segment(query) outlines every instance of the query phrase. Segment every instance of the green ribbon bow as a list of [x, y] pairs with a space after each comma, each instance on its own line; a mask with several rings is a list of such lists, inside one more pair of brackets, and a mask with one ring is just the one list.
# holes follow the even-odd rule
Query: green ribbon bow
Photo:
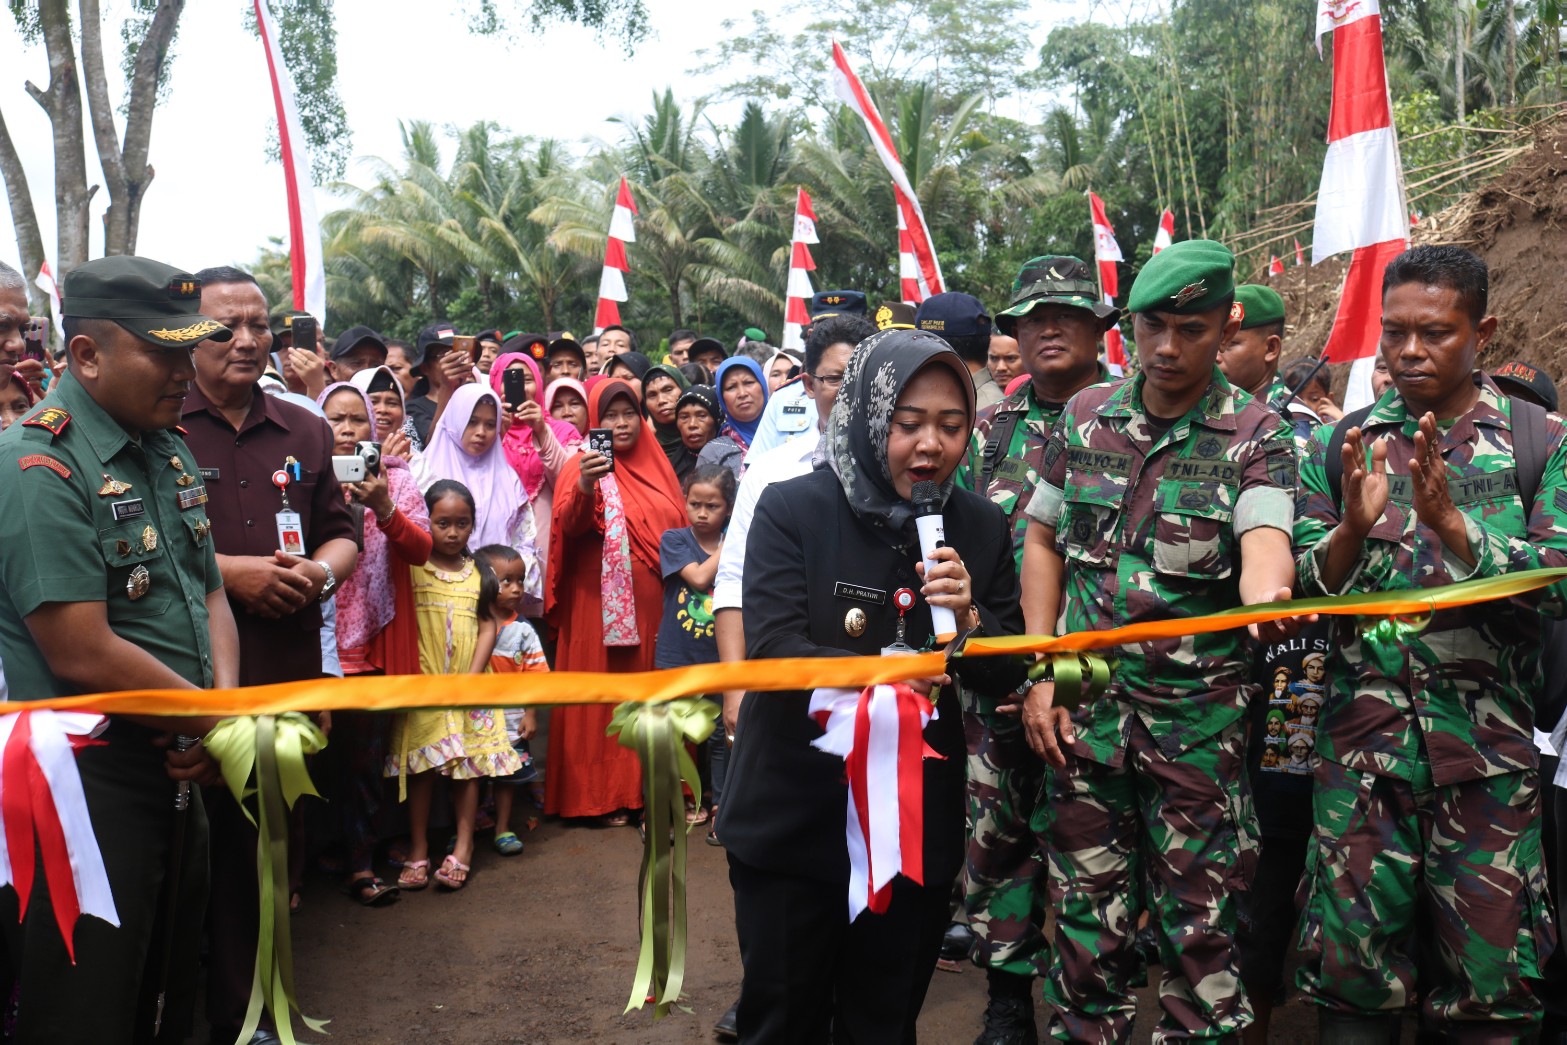
[[654, 1001], [654, 1020], [662, 1018], [680, 997], [685, 973], [687, 941], [687, 834], [690, 828], [685, 819], [685, 788], [700, 802], [701, 786], [699, 771], [685, 743], [700, 744], [714, 732], [719, 707], [702, 697], [689, 697], [661, 703], [622, 703], [616, 707], [606, 733], [637, 753], [643, 767], [644, 817], [644, 859], [641, 874], [641, 945], [635, 978], [625, 1013]]
[[[238, 1042], [248, 1042], [258, 1028], [263, 1010], [270, 1015], [283, 1045], [295, 1045], [291, 1013], [297, 1013], [310, 1030], [325, 1034], [325, 1021], [310, 1019], [300, 1011], [295, 995], [290, 931], [287, 845], [289, 808], [305, 793], [319, 797], [306, 768], [304, 758], [325, 748], [326, 737], [303, 713], [229, 718], [220, 722], [205, 739], [206, 748], [218, 762], [226, 785], [259, 833], [257, 857], [260, 914], [258, 951], [250, 1001]], [[259, 818], [253, 814], [245, 801], [253, 795]]]
[[1106, 657], [1090, 652], [1060, 652], [1046, 655], [1029, 668], [1028, 676], [1032, 681], [1053, 680], [1055, 685], [1053, 706], [1073, 710], [1085, 699], [1096, 699], [1107, 690], [1112, 667]]

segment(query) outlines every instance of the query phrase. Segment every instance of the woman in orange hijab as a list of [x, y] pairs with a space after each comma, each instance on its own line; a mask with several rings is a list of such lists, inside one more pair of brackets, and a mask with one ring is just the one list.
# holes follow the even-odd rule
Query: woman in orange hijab
[[[651, 428], [644, 422], [635, 391], [623, 380], [605, 380], [589, 390], [590, 425], [612, 432], [612, 457], [589, 450], [565, 463], [556, 482], [546, 597], [546, 621], [559, 632], [555, 670], [629, 672], [651, 670], [662, 610], [663, 586], [658, 560], [663, 532], [688, 525], [684, 502], [676, 477]], [[638, 757], [605, 733], [613, 710], [607, 705], [557, 707], [552, 711], [546, 772], [546, 813], [569, 817], [599, 817], [607, 825], [626, 825], [643, 805]]]

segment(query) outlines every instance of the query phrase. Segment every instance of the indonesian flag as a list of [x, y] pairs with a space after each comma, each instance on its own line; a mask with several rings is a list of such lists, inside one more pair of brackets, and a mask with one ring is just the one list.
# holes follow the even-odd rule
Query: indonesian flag
[[816, 268], [808, 245], [819, 243], [812, 200], [803, 187], [797, 191], [797, 206], [794, 221], [789, 272], [786, 293], [786, 305], [782, 348], [803, 348], [802, 328], [809, 323], [808, 302], [815, 294], [809, 273]]
[[835, 94], [861, 117], [865, 124], [875, 150], [892, 179], [898, 213], [900, 281], [903, 301], [917, 305], [929, 296], [944, 292], [943, 280], [930, 232], [913, 188], [908, 178], [889, 133], [868, 93], [854, 72], [841, 46], [833, 42], [833, 67], [829, 74]]
[[1296, 267], [1302, 267], [1305, 263], [1304, 254], [1303, 249], [1299, 243], [1298, 239], [1294, 240], [1295, 263]]
[[13, 885], [19, 901], [19, 918], [26, 915], [37, 869], [41, 869], [66, 951], [74, 965], [74, 930], [80, 915], [91, 915], [115, 926], [120, 924], [104, 861], [94, 832], [75, 753], [78, 747], [89, 744], [105, 723], [104, 717], [93, 712], [21, 711], [0, 716], [0, 886]]
[[1278, 276], [1284, 274], [1285, 268], [1283, 260], [1275, 255], [1271, 257], [1268, 272], [1269, 276]]
[[1317, 37], [1320, 52], [1322, 34], [1333, 33], [1333, 93], [1328, 135], [1328, 148], [1319, 190], [1312, 252], [1314, 265], [1345, 251], [1354, 251], [1334, 325], [1323, 355], [1331, 362], [1352, 363], [1344, 407], [1347, 411], [1372, 402], [1371, 380], [1380, 333], [1380, 293], [1382, 273], [1388, 261], [1408, 248], [1409, 215], [1402, 185], [1400, 156], [1386, 79], [1379, 0], [1318, 0]]
[[618, 303], [629, 300], [623, 274], [630, 270], [624, 243], [635, 241], [634, 220], [637, 210], [624, 175], [620, 181], [617, 198], [609, 228], [593, 333], [600, 333], [605, 327], [620, 324]]
[[[1089, 195], [1095, 242], [1095, 256], [1099, 272], [1101, 293], [1105, 303], [1113, 306], [1118, 292], [1118, 276], [1117, 263], [1124, 259], [1116, 240], [1102, 200], [1090, 190]], [[1123, 340], [1119, 327], [1113, 326], [1104, 334], [1106, 366], [1115, 376], [1123, 375], [1127, 359]]]
[[309, 167], [306, 142], [299, 118], [292, 78], [284, 62], [276, 23], [266, 0], [253, 0], [258, 27], [265, 48], [277, 114], [282, 163], [285, 175], [289, 218], [289, 244], [294, 309], [308, 312], [324, 325], [326, 321], [326, 300], [321, 231], [315, 208], [315, 188]]
[[44, 261], [34, 282], [35, 286], [47, 295], [53, 338], [59, 343], [63, 343], [63, 332], [61, 328], [61, 296], [48, 262]]
[[1166, 209], [1162, 213], [1153, 244], [1152, 254], [1156, 255], [1164, 249], [1172, 245], [1174, 232], [1174, 216], [1172, 210]]
[[893, 880], [900, 874], [917, 884], [924, 884], [923, 852], [924, 832], [924, 759], [943, 758], [926, 744], [922, 730], [939, 714], [934, 704], [904, 683], [879, 685], [860, 690], [816, 689], [810, 699], [809, 712], [824, 734], [810, 743], [819, 750], [844, 759], [847, 784], [845, 836], [850, 866], [847, 911], [851, 924], [865, 909], [880, 914], [888, 910]]

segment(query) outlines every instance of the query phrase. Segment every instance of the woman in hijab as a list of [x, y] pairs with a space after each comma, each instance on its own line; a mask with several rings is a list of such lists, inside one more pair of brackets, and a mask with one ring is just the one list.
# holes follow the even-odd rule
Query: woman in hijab
[[524, 371], [526, 398], [522, 405], [509, 415], [509, 425], [501, 441], [505, 458], [515, 471], [533, 508], [540, 563], [547, 563], [555, 481], [566, 461], [582, 442], [582, 435], [573, 424], [550, 417], [544, 407], [544, 388], [538, 364], [528, 353], [507, 351], [497, 358], [489, 373], [489, 384], [496, 395], [504, 400], [504, 372], [515, 368]]
[[502, 428], [506, 421], [499, 396], [488, 386], [471, 383], [459, 386], [431, 430], [429, 445], [415, 458], [412, 467], [422, 492], [443, 478], [460, 482], [472, 493], [476, 508], [470, 551], [489, 544], [504, 544], [516, 549], [525, 564], [523, 616], [537, 616], [543, 599], [542, 573], [544, 566], [538, 545], [535, 516], [521, 481], [507, 460], [501, 444]]
[[801, 360], [785, 350], [779, 350], [767, 361], [765, 369], [769, 394], [775, 392], [799, 374], [802, 364]]
[[700, 455], [703, 449], [714, 440], [723, 421], [722, 409], [718, 394], [714, 388], [705, 384], [695, 384], [682, 393], [677, 403], [676, 420], [683, 446], [691, 454]]
[[349, 378], [349, 383], [366, 394], [372, 408], [375, 427], [381, 441], [383, 454], [409, 459], [413, 451], [410, 433], [412, 425], [406, 414], [406, 393], [392, 370], [385, 365], [358, 371]]
[[[345, 676], [419, 674], [417, 627], [409, 568], [427, 562], [433, 545], [423, 497], [405, 459], [384, 450], [378, 470], [358, 483], [344, 484], [345, 497], [361, 511], [362, 548], [356, 568], [335, 594], [339, 661]], [[347, 890], [363, 906], [381, 906], [398, 897], [398, 887], [378, 879], [372, 867], [378, 835], [373, 822], [380, 803], [388, 717], [370, 712], [337, 711], [332, 716], [333, 735], [338, 738], [336, 798], [347, 855]], [[334, 436], [334, 456], [355, 455], [358, 442], [376, 441], [383, 412], [357, 382], [329, 384], [318, 400]], [[379, 387], [372, 374], [363, 384]], [[390, 380], [390, 371], [378, 368]]]
[[[627, 382], [609, 379], [590, 389], [590, 423], [613, 432], [613, 462], [592, 450], [570, 458], [557, 480], [545, 620], [559, 632], [556, 670], [627, 672], [651, 670], [664, 599], [659, 550], [664, 531], [688, 525], [684, 501], [670, 464], [641, 416], [639, 398]], [[551, 714], [544, 811], [555, 816], [600, 818], [605, 825], [625, 825], [642, 805], [640, 766], [635, 754], [604, 733], [613, 711], [608, 705], [558, 707]]]
[[677, 405], [681, 396], [690, 386], [684, 374], [677, 368], [663, 363], [650, 368], [644, 378], [642, 390], [642, 406], [657, 435], [658, 442], [675, 472], [677, 479], [682, 480], [696, 466], [696, 455], [684, 446], [677, 420]]
[[642, 383], [653, 364], [649, 357], [639, 351], [628, 351], [614, 356], [604, 371], [605, 376], [622, 380], [631, 386], [634, 392], [640, 397], [642, 389]]
[[719, 435], [733, 441], [743, 452], [748, 449], [755, 435], [770, 393], [766, 376], [760, 364], [747, 356], [734, 356], [720, 365], [715, 376], [715, 386], [720, 394], [725, 420]]
[[559, 377], [550, 383], [545, 393], [544, 405], [551, 418], [571, 424], [577, 432], [579, 445], [588, 428], [587, 392], [582, 382], [572, 378]]
[[[743, 596], [748, 658], [880, 655], [898, 643], [935, 649], [930, 606], [951, 609], [960, 630], [978, 627], [985, 635], [1019, 634], [1023, 624], [1011, 541], [1002, 512], [988, 500], [954, 486], [953, 473], [967, 451], [976, 395], [965, 364], [944, 341], [925, 332], [889, 329], [857, 347], [823, 437], [827, 468], [768, 487], [761, 495], [750, 530]], [[717, 831], [727, 848], [744, 973], [738, 1016], [741, 1040], [761, 1042], [844, 1040], [895, 1043], [915, 1041], [915, 1027], [949, 919], [951, 888], [964, 860], [964, 701], [1001, 701], [1023, 678], [1022, 664], [1010, 658], [968, 658], [953, 669], [965, 699], [946, 675], [909, 684], [937, 701], [923, 739], [937, 757], [924, 759], [923, 885], [901, 875], [889, 883], [886, 912], [847, 920], [844, 901], [850, 894], [850, 855], [845, 839], [848, 791], [843, 760], [811, 747], [824, 733], [809, 711], [810, 692], [749, 695], [742, 704]], [[924, 571], [910, 498], [915, 482], [932, 482], [939, 497], [949, 546], [936, 550], [932, 570]], [[902, 588], [918, 596], [904, 617], [896, 605]]]

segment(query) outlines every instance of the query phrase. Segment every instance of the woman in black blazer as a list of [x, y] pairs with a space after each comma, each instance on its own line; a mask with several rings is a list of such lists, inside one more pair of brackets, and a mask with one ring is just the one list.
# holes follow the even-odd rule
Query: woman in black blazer
[[[743, 593], [749, 658], [879, 655], [899, 634], [894, 592], [905, 587], [921, 595], [907, 615], [905, 641], [916, 649], [933, 645], [930, 603], [953, 609], [960, 628], [975, 626], [990, 636], [1022, 632], [1019, 590], [1005, 517], [993, 503], [952, 485], [951, 476], [967, 448], [974, 417], [974, 389], [966, 367], [945, 341], [923, 332], [893, 329], [868, 338], [855, 351], [824, 437], [825, 468], [768, 488], [761, 496], [747, 541]], [[924, 886], [898, 876], [886, 914], [866, 911], [849, 923], [845, 771], [842, 759], [810, 747], [823, 732], [807, 712], [807, 692], [752, 693], [742, 707], [718, 832], [728, 851], [745, 976], [738, 1010], [741, 1042], [858, 1044], [915, 1042], [915, 1025], [938, 954], [964, 852], [964, 740], [959, 697], [951, 680], [925, 680], [921, 688], [944, 682], [924, 739], [942, 757], [925, 759]], [[924, 577], [909, 496], [912, 482], [939, 483], [947, 543], [929, 577]], [[956, 682], [985, 699], [1002, 698], [1022, 680], [1022, 664], [1007, 657], [960, 660]]]

